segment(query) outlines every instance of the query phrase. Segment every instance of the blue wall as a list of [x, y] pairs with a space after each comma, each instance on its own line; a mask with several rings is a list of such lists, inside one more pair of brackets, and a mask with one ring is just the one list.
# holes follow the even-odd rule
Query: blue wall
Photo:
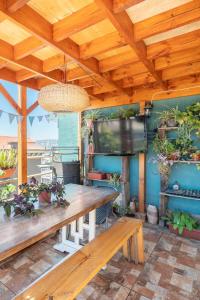
[[[160, 180], [160, 176], [158, 172], [157, 165], [153, 161], [154, 153], [153, 155], [151, 140], [150, 141], [147, 155], [146, 172], [146, 199], [147, 203], [159, 206]], [[175, 164], [172, 169], [172, 172], [170, 176], [170, 185], [177, 181], [180, 183], [182, 188], [196, 189], [200, 189], [200, 171], [198, 171], [195, 165]], [[184, 110], [187, 106], [200, 100], [200, 96], [193, 96], [191, 97], [186, 97], [171, 99], [169, 100], [153, 101], [153, 105], [154, 105], [151, 116], [148, 121], [148, 129], [150, 133], [155, 128], [158, 126], [158, 116], [157, 112], [168, 109], [170, 107], [176, 107], [177, 104], [180, 110]], [[108, 157], [97, 155], [94, 160], [94, 167], [95, 169], [107, 172], [121, 172], [121, 159], [118, 157]], [[170, 209], [177, 209], [187, 211], [194, 214], [200, 214], [200, 201], [182, 199], [180, 198], [170, 198], [169, 205]], [[130, 161], [130, 174], [131, 192], [131, 196], [138, 196], [138, 187], [139, 183], [138, 176], [138, 156], [133, 156]], [[68, 121], [68, 125], [63, 120], [63, 125], [60, 121], [60, 130], [65, 132], [67, 134], [59, 133], [62, 140], [69, 136], [66, 132], [66, 126], [71, 126], [71, 121]], [[117, 108], [102, 109], [103, 113], [109, 113], [120, 108], [116, 107]], [[138, 109], [138, 105], [128, 105], [131, 107]], [[96, 185], [101, 183], [95, 182]]]
[[[157, 164], [153, 162], [153, 158], [155, 155], [152, 150], [152, 144], [150, 138], [148, 148], [146, 168], [146, 199], [147, 203], [159, 206], [160, 195], [159, 197], [160, 189], [160, 176], [157, 168]], [[200, 173], [195, 165], [176, 164], [172, 167], [172, 171], [169, 183], [172, 184], [177, 180], [183, 188], [195, 189], [200, 189]], [[151, 116], [148, 121], [148, 125], [149, 137], [151, 131], [157, 127], [159, 115], [156, 113], [178, 105], [179, 109], [184, 110], [189, 105], [197, 101], [200, 101], [200, 96], [194, 96], [192, 97], [185, 97], [167, 100], [153, 101], [153, 105], [154, 105]], [[95, 169], [108, 172], [121, 172], [121, 159], [117, 157], [98, 156], [95, 157], [94, 164]], [[169, 204], [169, 208], [183, 210], [195, 214], [200, 214], [200, 201], [190, 200], [178, 198], [170, 198]], [[131, 158], [130, 163], [130, 174], [131, 192], [131, 196], [138, 196], [138, 187], [139, 183], [138, 174], [139, 169], [138, 164], [138, 156], [136, 156]], [[109, 113], [117, 108], [112, 108], [110, 109], [102, 109], [103, 112]], [[132, 107], [138, 109], [137, 105], [129, 105]], [[95, 185], [100, 184], [95, 182]]]

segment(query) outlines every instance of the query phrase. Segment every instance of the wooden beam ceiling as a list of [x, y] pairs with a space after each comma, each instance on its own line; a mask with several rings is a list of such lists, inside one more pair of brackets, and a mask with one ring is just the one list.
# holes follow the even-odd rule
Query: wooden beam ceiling
[[7, 8], [9, 12], [14, 12], [21, 8], [22, 7], [30, 1], [31, 0], [7, 0]]
[[[35, 37], [42, 41], [47, 45], [53, 46], [55, 48], [71, 59], [78, 63], [88, 74], [93, 74], [97, 75], [101, 79], [105, 78], [100, 74], [98, 61], [94, 58], [89, 58], [91, 59], [84, 60], [80, 58], [80, 53], [78, 45], [74, 43], [71, 39], [68, 38], [62, 41], [58, 42], [53, 40], [53, 29], [52, 25], [27, 5], [23, 6], [20, 10], [13, 13], [11, 13], [5, 8], [4, 4], [4, 0], [0, 0], [0, 12], [7, 18], [26, 29], [29, 32]], [[116, 84], [116, 89], [122, 93], [126, 93], [127, 92]], [[115, 84], [111, 79], [107, 79], [108, 83]]]
[[14, 56], [16, 60], [18, 60], [32, 54], [36, 51], [41, 49], [44, 47], [44, 43], [37, 38], [35, 37], [30, 37], [26, 39], [19, 43], [14, 46]]
[[126, 42], [133, 50], [141, 61], [163, 89], [167, 89], [167, 84], [162, 79], [161, 73], [160, 73], [156, 71], [153, 63], [147, 59], [146, 52], [147, 51], [144, 42], [140, 41], [141, 42], [136, 43], [134, 38], [133, 29], [134, 27], [132, 22], [129, 17], [125, 11], [115, 14], [113, 11], [113, 5], [112, 0], [95, 0], [95, 1], [99, 7], [103, 10], [107, 17], [111, 22], [119, 33], [123, 37]]
[[167, 31], [184, 25], [195, 21], [200, 20], [200, 4], [199, 0], [194, 0], [185, 4], [172, 9], [158, 15], [152, 17], [143, 21], [136, 23], [134, 27], [134, 33], [135, 39], [136, 41], [140, 41], [144, 39], [160, 33], [166, 32]]
[[123, 11], [128, 8], [132, 6], [140, 3], [146, 0], [113, 0], [113, 9], [114, 13], [118, 13]]

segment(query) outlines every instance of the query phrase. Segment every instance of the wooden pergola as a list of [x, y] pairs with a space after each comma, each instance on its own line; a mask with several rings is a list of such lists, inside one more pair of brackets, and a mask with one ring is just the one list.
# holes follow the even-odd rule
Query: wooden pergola
[[[63, 82], [63, 70], [67, 67], [67, 81], [75, 83], [86, 89], [90, 96], [91, 104], [90, 108], [97, 108], [136, 103], [140, 103], [143, 110], [145, 100], [156, 100], [191, 95], [200, 94], [200, 0], [175, 0], [171, 1], [163, 0], [88, 0], [0, 0], [0, 78], [22, 85], [19, 105], [13, 102], [2, 86], [0, 90], [19, 114], [25, 116], [19, 126], [19, 156], [20, 170], [19, 177], [21, 182], [26, 179], [26, 164], [23, 158], [26, 153], [26, 116], [38, 105], [37, 100], [30, 108], [26, 108], [26, 86], [39, 91], [41, 87], [57, 82]], [[140, 154], [140, 182], [139, 199], [144, 198], [144, 176], [145, 156]]]

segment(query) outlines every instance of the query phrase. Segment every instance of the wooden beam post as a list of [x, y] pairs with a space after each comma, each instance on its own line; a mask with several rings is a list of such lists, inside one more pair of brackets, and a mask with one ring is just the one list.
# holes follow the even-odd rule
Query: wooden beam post
[[27, 99], [26, 88], [22, 86], [18, 86], [18, 103], [21, 108], [22, 116], [21, 120], [19, 120], [18, 125], [18, 184], [26, 183], [27, 181], [27, 108]]
[[[144, 213], [145, 206], [144, 205], [145, 200], [146, 188], [145, 190], [146, 184], [145, 176], [146, 170], [146, 154], [144, 153], [139, 153], [139, 193], [138, 197], [139, 203], [139, 211], [140, 213]], [[143, 114], [144, 112], [145, 102], [140, 102], [140, 114]]]

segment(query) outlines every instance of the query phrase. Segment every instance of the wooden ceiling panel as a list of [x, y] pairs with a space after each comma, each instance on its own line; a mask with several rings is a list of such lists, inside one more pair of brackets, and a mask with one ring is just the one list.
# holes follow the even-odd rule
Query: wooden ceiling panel
[[186, 25], [193, 22], [198, 21], [200, 20], [200, 4], [199, 0], [194, 0], [190, 2], [163, 13], [150, 18], [140, 22], [136, 23], [134, 27], [134, 31], [135, 41], [139, 41], [152, 36]]
[[21, 70], [22, 68], [19, 66], [8, 62], [6, 66], [7, 69], [8, 67], [8, 69], [13, 71], [16, 72]]
[[196, 21], [186, 25], [164, 32], [160, 34], [155, 35], [151, 37], [144, 39], [145, 44], [148, 45], [152, 45], [152, 44], [167, 40], [168, 39], [175, 37], [177, 37], [184, 34], [189, 33], [196, 30], [200, 29], [200, 21]]
[[61, 52], [56, 49], [52, 47], [48, 46], [44, 47], [41, 49], [35, 52], [34, 53], [33, 55], [38, 58], [44, 61], [45, 60], [54, 56], [60, 54], [60, 53]]
[[126, 10], [133, 23], [136, 23], [144, 20], [169, 10], [184, 4], [193, 1], [191, 0], [146, 0], [131, 7]]
[[127, 52], [132, 51], [133, 51], [129, 45], [125, 45], [127, 46], [119, 47], [115, 49], [110, 50], [103, 53], [95, 56], [98, 60], [102, 60], [105, 59], [118, 55], [122, 55]]
[[93, 25], [77, 33], [70, 36], [70, 37], [73, 41], [79, 45], [84, 45], [82, 44], [88, 43], [95, 39], [105, 36], [107, 34], [111, 33], [116, 32], [115, 28], [114, 27], [109, 20], [106, 19]]
[[29, 33], [19, 26], [9, 20], [6, 19], [0, 23], [0, 39], [5, 41], [12, 45], [15, 45], [19, 43], [27, 38], [31, 36]]
[[94, 1], [90, 0], [47, 0], [33, 0], [29, 1], [28, 5], [36, 11], [47, 20], [52, 24], [53, 24], [67, 16], [68, 16], [75, 12], [92, 3]]

